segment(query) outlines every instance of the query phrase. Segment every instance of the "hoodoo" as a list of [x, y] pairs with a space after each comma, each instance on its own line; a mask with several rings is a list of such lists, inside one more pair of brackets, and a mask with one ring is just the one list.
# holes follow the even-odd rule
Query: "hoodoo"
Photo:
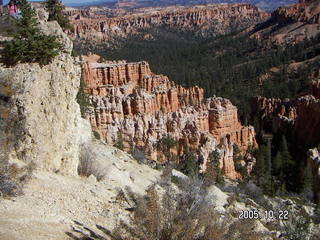
[[79, 11], [69, 11], [67, 12], [72, 20], [74, 27], [73, 37], [79, 40], [86, 40], [96, 42], [102, 42], [111, 40], [116, 36], [126, 37], [128, 35], [137, 33], [139, 29], [147, 29], [155, 27], [166, 27], [175, 28], [183, 30], [194, 31], [201, 35], [216, 35], [228, 33], [236, 29], [242, 29], [258, 22], [266, 20], [271, 15], [249, 4], [224, 4], [222, 5], [214, 5], [187, 7], [171, 7], [159, 8], [155, 10], [146, 9], [136, 13], [107, 18], [98, 11], [93, 10], [88, 12], [88, 10], [79, 13]]
[[204, 172], [210, 154], [216, 150], [221, 151], [221, 166], [228, 177], [234, 178], [239, 177], [235, 170], [233, 159], [233, 148], [236, 144], [245, 155], [248, 148], [256, 146], [254, 127], [243, 127], [238, 119], [237, 109], [229, 100], [216, 97], [204, 99], [204, 90], [198, 87], [186, 88], [175, 84], [165, 76], [152, 73], [147, 62], [127, 63], [123, 61], [119, 62], [110, 62], [100, 63], [87, 61], [83, 66], [83, 74], [87, 90], [90, 95], [91, 107], [88, 117], [94, 130], [98, 132], [103, 140], [113, 145], [121, 138], [127, 151], [138, 148], [143, 151], [148, 159], [167, 161], [165, 154], [159, 147], [159, 141], [164, 137], [168, 136], [177, 142], [177, 147], [171, 149], [172, 153], [182, 159], [184, 154], [188, 151], [193, 151], [197, 153], [199, 161], [202, 162], [202, 169]]

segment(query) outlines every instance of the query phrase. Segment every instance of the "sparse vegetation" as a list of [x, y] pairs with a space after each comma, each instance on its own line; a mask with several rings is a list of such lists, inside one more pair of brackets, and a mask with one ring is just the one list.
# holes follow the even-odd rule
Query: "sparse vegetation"
[[81, 176], [88, 177], [92, 175], [96, 177], [98, 181], [102, 180], [104, 176], [104, 171], [97, 162], [97, 154], [93, 151], [92, 146], [91, 146], [87, 144], [82, 144], [80, 149], [80, 153], [78, 169], [78, 174]]
[[196, 155], [192, 152], [187, 152], [184, 156], [182, 160], [179, 164], [178, 169], [182, 172], [188, 176], [196, 176], [199, 172], [199, 166]]
[[20, 8], [22, 17], [20, 19], [14, 20], [14, 30], [9, 34], [14, 38], [11, 40], [1, 42], [2, 48], [0, 52], [1, 56], [1, 62], [5, 64], [7, 67], [16, 65], [18, 62], [25, 63], [38, 63], [41, 65], [45, 65], [51, 62], [54, 57], [58, 55], [62, 46], [58, 41], [56, 36], [48, 36], [43, 34], [38, 27], [37, 22], [36, 15], [34, 10], [29, 3], [25, 0], [20, 0]]
[[116, 143], [114, 144], [114, 148], [115, 147], [121, 150], [124, 150], [124, 142], [123, 137], [121, 133], [119, 133], [118, 136]]
[[81, 116], [84, 118], [85, 118], [88, 110], [89, 104], [90, 106], [89, 100], [89, 96], [85, 91], [85, 85], [83, 77], [83, 75], [81, 75], [79, 90], [77, 94], [76, 99], [80, 107]]
[[0, 198], [2, 197], [6, 198], [11, 197], [15, 197], [20, 195], [23, 194], [23, 188], [24, 184], [28, 182], [32, 176], [32, 172], [34, 171], [35, 167], [35, 166], [32, 162], [28, 164], [24, 167], [19, 167], [15, 164], [11, 164], [2, 162], [0, 165]]
[[220, 154], [218, 150], [216, 150], [212, 152], [209, 157], [209, 161], [207, 165], [207, 169], [205, 173], [204, 174], [204, 179], [206, 183], [206, 185], [217, 184], [222, 184], [224, 183], [224, 179], [222, 173], [222, 171], [220, 167], [220, 158], [221, 158]]
[[63, 10], [65, 9], [64, 5], [62, 4], [60, 0], [46, 0], [44, 4], [46, 8], [46, 9], [49, 13], [49, 16], [48, 21], [51, 21], [56, 20], [59, 24], [64, 30], [68, 29], [70, 30], [73, 28], [69, 21], [68, 17], [63, 14]]
[[[170, 183], [170, 167], [168, 167], [162, 177], [162, 180], [157, 184], [152, 185], [147, 189], [145, 197], [134, 193], [128, 188], [125, 192], [120, 190], [117, 197], [118, 201], [127, 203], [132, 211], [131, 220], [128, 222], [121, 220], [113, 231], [99, 225], [95, 226], [104, 234], [103, 236], [87, 228], [84, 229], [90, 234], [84, 234], [83, 239], [89, 238], [103, 240], [109, 239], [118, 240], [183, 240], [225, 240], [238, 239], [255, 240], [262, 239], [269, 236], [270, 239], [275, 239], [269, 233], [255, 232], [253, 228], [255, 220], [240, 220], [236, 217], [238, 213], [222, 213], [214, 210], [211, 200], [207, 196], [207, 189], [203, 181], [196, 177], [178, 181], [185, 181], [177, 185], [181, 188], [177, 191]], [[72, 237], [72, 232], [67, 234]]]
[[161, 139], [160, 138], [156, 144], [157, 149], [163, 152], [164, 155], [167, 161], [172, 161], [176, 160], [176, 155], [170, 151], [173, 149], [178, 146], [178, 142], [170, 136], [169, 135], [165, 135], [167, 136], [163, 136]]

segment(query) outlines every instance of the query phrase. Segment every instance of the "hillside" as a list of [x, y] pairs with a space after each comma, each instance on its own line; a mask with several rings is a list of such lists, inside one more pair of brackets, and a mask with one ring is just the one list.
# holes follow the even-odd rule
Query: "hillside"
[[[112, 1], [108, 2], [104, 1], [97, 2], [97, 5], [103, 6], [107, 6], [111, 8], [130, 8], [153, 7], [159, 6], [182, 5], [192, 5], [205, 4], [236, 3], [247, 3], [255, 5], [260, 8], [266, 11], [270, 11], [270, 12], [274, 10], [280, 6], [292, 4], [298, 2], [294, 0], [283, 0], [279, 1], [271, 0], [273, 1], [253, 0], [236, 0], [238, 1], [230, 0], [156, 0], [140, 0], [130, 1], [122, 0], [120, 1]], [[90, 5], [90, 3], [87, 4]]]
[[[254, 84], [244, 89], [240, 81], [257, 73], [252, 70], [249, 75], [242, 53], [248, 54], [248, 65], [256, 61], [255, 57], [267, 52], [262, 48], [255, 52], [260, 42], [236, 32], [212, 38], [196, 38], [189, 32], [180, 32], [175, 29], [147, 28], [156, 40], [141, 42], [141, 34], [122, 38], [117, 49], [95, 48], [110, 51], [104, 55], [112, 60], [94, 54], [77, 56], [71, 40], [56, 21], [48, 21], [48, 13], [42, 8], [33, 9], [25, 0], [22, 19], [10, 22], [9, 27], [16, 32], [15, 36], [1, 27], [0, 101], [0, 240], [7, 240], [130, 240], [209, 240], [255, 239], [268, 240], [302, 239], [311, 240], [320, 239], [320, 206], [313, 202], [314, 193], [319, 193], [319, 150], [313, 146], [318, 140], [319, 81], [313, 81], [309, 92], [294, 100], [258, 98], [255, 129], [240, 121], [237, 107], [226, 98], [205, 95], [212, 94], [212, 86], [236, 98], [234, 91], [246, 89], [245, 97], [252, 96]], [[174, 67], [181, 66], [192, 73], [189, 77], [197, 80], [198, 73], [214, 67], [205, 61], [195, 64], [199, 56], [224, 64], [226, 71], [240, 68], [242, 73], [233, 71], [233, 88], [227, 88], [232, 79], [221, 71], [212, 85], [201, 87], [195, 85], [193, 81], [178, 83], [173, 78], [153, 72], [154, 66], [162, 67], [166, 61]], [[296, 169], [297, 157], [290, 158], [292, 141], [280, 135], [281, 141], [273, 143], [269, 132], [262, 132], [264, 117], [268, 120], [278, 116], [278, 124], [288, 124], [288, 131], [294, 131], [295, 137], [307, 140], [309, 150], [306, 160]], [[307, 64], [318, 43], [316, 38], [287, 48], [278, 48], [279, 64], [285, 66], [296, 59]], [[138, 45], [129, 52], [139, 59], [153, 42], [151, 52], [161, 43], [166, 54], [159, 51], [150, 56], [160, 56], [163, 60], [150, 65], [145, 61], [118, 60], [114, 56], [133, 43]], [[300, 168], [305, 169], [302, 193], [293, 193], [291, 184], [300, 179]], [[199, 40], [199, 45], [186, 54], [185, 49]], [[21, 50], [5, 55], [13, 44]], [[169, 34], [169, 42], [162, 41], [164, 34]], [[82, 51], [88, 51], [89, 45], [80, 45]], [[208, 82], [203, 75], [199, 85]], [[40, 55], [51, 56], [45, 62]], [[316, 70], [309, 78], [318, 78]], [[5, 23], [6, 16], [0, 18], [1, 24]], [[168, 54], [181, 50], [181, 55]], [[53, 48], [45, 52], [48, 43]], [[301, 76], [291, 80], [298, 82]], [[261, 141], [264, 136], [268, 143]], [[271, 62], [263, 70], [270, 68]], [[279, 151], [274, 158], [274, 150]], [[271, 82], [266, 80], [264, 86]]]
[[74, 32], [70, 33], [73, 38], [81, 43], [86, 40], [86, 44], [96, 45], [102, 43], [109, 45], [117, 41], [116, 37], [127, 37], [133, 35], [138, 34], [140, 30], [147, 29], [168, 27], [176, 30], [195, 33], [199, 36], [214, 36], [228, 33], [235, 30], [239, 30], [267, 19], [270, 15], [262, 11], [252, 5], [246, 4], [232, 4], [228, 5], [216, 5], [185, 7], [174, 7], [152, 8], [140, 9], [135, 12], [125, 12], [124, 15], [109, 17], [104, 16], [107, 11], [102, 9], [93, 9], [81, 11], [70, 11], [65, 12], [73, 19], [72, 23], [74, 27]]

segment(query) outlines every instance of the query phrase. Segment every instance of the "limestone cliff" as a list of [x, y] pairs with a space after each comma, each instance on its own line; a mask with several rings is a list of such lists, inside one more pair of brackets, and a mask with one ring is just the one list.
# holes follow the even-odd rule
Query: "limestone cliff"
[[187, 89], [173, 83], [166, 76], [153, 74], [146, 62], [129, 63], [123, 62], [107, 62], [103, 63], [87, 62], [83, 64], [83, 73], [92, 106], [89, 112], [88, 117], [94, 130], [100, 133], [102, 139], [111, 144], [115, 143], [120, 139], [119, 132], [124, 143], [126, 150], [131, 150], [135, 148], [142, 149], [148, 159], [167, 161], [166, 153], [159, 146], [159, 140], [168, 135], [177, 141], [178, 146], [170, 151], [181, 158], [188, 151], [196, 152], [202, 165], [202, 171], [204, 171], [210, 153], [216, 150], [221, 151], [221, 166], [228, 177], [235, 178], [239, 176], [235, 171], [233, 159], [233, 145], [237, 144], [244, 154], [250, 146], [256, 146], [254, 128], [242, 126], [238, 120], [237, 109], [229, 100], [216, 97], [204, 100], [203, 90], [197, 86]]
[[20, 64], [11, 68], [6, 68], [0, 65], [0, 133], [0, 161], [9, 161], [29, 163], [33, 161], [38, 169], [52, 171], [70, 175], [76, 175], [79, 156], [79, 145], [83, 142], [89, 140], [91, 136], [90, 125], [83, 119], [81, 119], [79, 107], [76, 101], [76, 95], [78, 91], [81, 71], [79, 64], [75, 64], [74, 60], [71, 56], [72, 44], [71, 40], [64, 34], [62, 30], [56, 22], [49, 22], [41, 21], [40, 26], [42, 31], [47, 34], [53, 34], [57, 35], [65, 48], [61, 54], [55, 58], [51, 64], [41, 67], [37, 64]]
[[171, 27], [183, 30], [190, 30], [195, 31], [201, 35], [212, 34], [210, 35], [224, 34], [236, 29], [241, 29], [256, 23], [267, 19], [270, 15], [261, 11], [255, 6], [248, 4], [225, 4], [221, 5], [214, 5], [187, 7], [168, 7], [152, 9], [140, 9], [138, 12], [128, 13], [122, 16], [118, 16], [107, 18], [103, 9], [97, 10], [93, 13], [89, 14], [87, 12], [76, 14], [76, 17], [69, 13], [73, 19], [74, 31], [73, 36], [78, 39], [82, 39], [96, 42], [99, 41], [107, 41], [111, 39], [115, 36], [120, 36], [124, 37], [130, 34], [134, 34], [140, 29], [145, 29], [153, 27]]

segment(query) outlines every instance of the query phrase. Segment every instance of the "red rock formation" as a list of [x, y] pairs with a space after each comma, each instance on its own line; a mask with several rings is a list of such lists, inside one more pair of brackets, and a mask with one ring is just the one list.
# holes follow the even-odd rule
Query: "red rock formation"
[[294, 44], [302, 41], [309, 38], [314, 37], [320, 32], [320, 10], [319, 1], [309, 0], [301, 1], [297, 4], [285, 7], [281, 7], [274, 11], [272, 15], [271, 19], [260, 25], [257, 25], [256, 29], [253, 31], [252, 36], [258, 39], [270, 41], [274, 44]]
[[314, 95], [307, 95], [299, 97], [293, 100], [270, 99], [261, 97], [254, 99], [252, 104], [253, 114], [256, 115], [260, 114], [261, 119], [266, 122], [271, 121], [274, 128], [281, 128], [282, 131], [294, 138], [297, 143], [300, 143], [304, 146], [316, 146], [320, 141], [320, 110], [319, 87], [319, 82], [313, 82], [312, 85], [311, 90]]
[[114, 36], [126, 36], [129, 34], [135, 33], [138, 29], [154, 27], [155, 26], [161, 26], [176, 27], [182, 29], [186, 29], [200, 31], [204, 30], [214, 34], [219, 34], [228, 32], [232, 30], [233, 27], [242, 28], [264, 20], [268, 18], [269, 14], [261, 11], [255, 6], [248, 4], [229, 4], [227, 5], [217, 5], [197, 6], [189, 8], [183, 7], [171, 7], [155, 9], [150, 10], [150, 9], [139, 10], [139, 12], [119, 17], [104, 18], [98, 17], [93, 17], [89, 14], [87, 14], [88, 18], [84, 19], [80, 18], [72, 21], [74, 28], [74, 36], [80, 39], [84, 39], [92, 41], [104, 41], [109, 40]]
[[152, 74], [147, 62], [129, 63], [122, 62], [114, 63], [94, 63], [86, 62], [83, 68], [84, 80], [87, 86], [87, 90], [90, 94], [90, 99], [92, 106], [88, 117], [94, 130], [100, 134], [102, 139], [111, 144], [118, 141], [120, 132], [126, 149], [138, 148], [144, 151], [148, 159], [166, 161], [166, 154], [158, 146], [159, 140], [163, 137], [168, 135], [177, 141], [179, 145], [171, 151], [181, 158], [186, 151], [192, 150], [197, 153], [202, 162], [202, 171], [205, 170], [210, 153], [217, 149], [221, 152], [221, 166], [224, 172], [228, 177], [235, 178], [239, 177], [234, 168], [233, 155], [233, 145], [237, 144], [244, 153], [250, 146], [256, 146], [254, 129], [250, 127], [243, 127], [238, 120], [237, 109], [229, 100], [221, 98], [212, 98], [204, 100], [204, 90], [196, 86], [187, 89], [173, 83], [165, 76]]

